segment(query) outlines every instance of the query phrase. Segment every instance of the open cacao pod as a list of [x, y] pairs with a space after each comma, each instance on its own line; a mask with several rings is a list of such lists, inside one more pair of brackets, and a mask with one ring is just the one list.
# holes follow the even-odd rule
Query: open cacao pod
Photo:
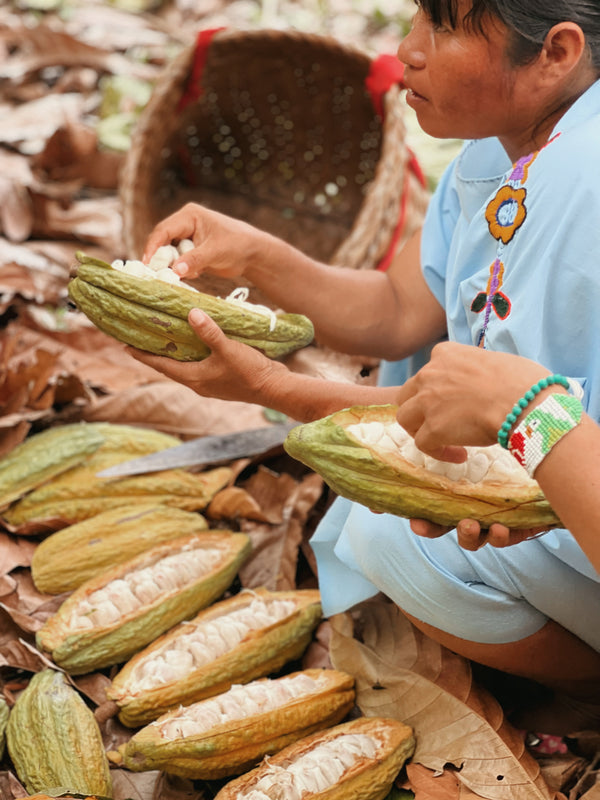
[[231, 781], [217, 793], [215, 800], [278, 800], [282, 797], [325, 800], [383, 800], [389, 792], [397, 775], [405, 762], [414, 752], [415, 741], [411, 727], [393, 719], [361, 717], [306, 737], [285, 748], [255, 769]]
[[205, 531], [163, 543], [85, 582], [69, 596], [36, 634], [37, 646], [50, 653], [56, 663], [71, 674], [81, 674], [124, 662], [167, 630], [217, 600], [231, 584], [239, 568], [251, 551], [250, 539], [246, 534], [221, 531]]
[[302, 590], [271, 592], [265, 589], [243, 591], [232, 597], [218, 602], [200, 612], [197, 616], [174, 627], [128, 661], [115, 677], [107, 691], [107, 697], [120, 707], [119, 718], [124, 725], [134, 727], [153, 721], [167, 711], [221, 693], [237, 683], [246, 683], [273, 673], [303, 654], [322, 615], [320, 593], [316, 590]]
[[330, 669], [308, 669], [273, 679], [266, 678], [235, 686], [225, 692], [186, 707], [173, 710], [139, 731], [121, 749], [124, 766], [133, 771], [158, 769], [187, 778], [210, 780], [238, 775], [257, 765], [264, 756], [276, 753], [291, 743], [312, 733], [339, 723], [354, 706], [354, 678], [347, 674]]
[[334, 413], [322, 419], [292, 428], [283, 446], [289, 454], [318, 473], [336, 493], [379, 512], [385, 512], [404, 517], [425, 519], [441, 525], [454, 525], [462, 519], [471, 518], [488, 527], [494, 521], [511, 528], [554, 527], [559, 521], [539, 486], [507, 451], [497, 445], [484, 448], [468, 447], [468, 460], [461, 464], [452, 464], [431, 458], [417, 449], [412, 438], [396, 421], [396, 406], [357, 406]]

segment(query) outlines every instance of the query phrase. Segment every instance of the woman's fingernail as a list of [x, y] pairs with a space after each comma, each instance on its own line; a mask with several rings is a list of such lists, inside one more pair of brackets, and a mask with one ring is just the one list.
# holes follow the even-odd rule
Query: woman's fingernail
[[193, 308], [189, 313], [188, 317], [190, 322], [194, 324], [201, 324], [206, 320], [207, 316], [205, 312], [197, 308]]
[[185, 276], [189, 271], [189, 265], [184, 262], [178, 262], [173, 266], [173, 270], [180, 276]]

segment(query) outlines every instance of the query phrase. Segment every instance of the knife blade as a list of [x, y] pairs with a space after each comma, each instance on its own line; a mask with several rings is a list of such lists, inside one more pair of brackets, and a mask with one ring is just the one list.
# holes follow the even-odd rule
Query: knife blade
[[129, 476], [176, 468], [222, 464], [238, 458], [261, 455], [282, 444], [290, 430], [300, 423], [294, 422], [285, 422], [266, 427], [221, 435], [199, 437], [182, 444], [114, 465], [97, 473], [95, 477], [110, 478]]

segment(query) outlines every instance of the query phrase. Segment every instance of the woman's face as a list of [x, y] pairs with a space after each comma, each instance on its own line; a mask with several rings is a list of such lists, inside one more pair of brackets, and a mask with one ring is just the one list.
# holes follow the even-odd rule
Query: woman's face
[[485, 26], [485, 35], [461, 22], [470, 8], [470, 0], [459, 0], [457, 28], [437, 27], [421, 8], [417, 10], [411, 30], [398, 47], [398, 57], [405, 65], [404, 81], [407, 87], [407, 103], [415, 110], [419, 123], [426, 133], [439, 138], [477, 139], [497, 135], [512, 158], [531, 152], [532, 132], [545, 114], [536, 104], [535, 79], [535, 63], [519, 67], [512, 67], [507, 57], [508, 31], [498, 20], [487, 20]]

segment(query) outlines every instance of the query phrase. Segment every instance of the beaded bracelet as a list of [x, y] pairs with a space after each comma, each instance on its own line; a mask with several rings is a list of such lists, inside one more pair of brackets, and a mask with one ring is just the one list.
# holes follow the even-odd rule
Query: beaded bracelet
[[534, 477], [534, 473], [541, 462], [560, 439], [578, 425], [581, 421], [583, 410], [580, 400], [572, 395], [554, 394], [545, 398], [539, 405], [532, 409], [518, 425], [510, 437], [508, 450], [527, 471], [530, 477]]
[[543, 378], [531, 387], [517, 402], [507, 416], [498, 432], [497, 441], [504, 449], [508, 449], [508, 439], [511, 430], [518, 418], [529, 404], [541, 391], [549, 386], [558, 384], [569, 390], [571, 384], [567, 378], [559, 374], [555, 374]]

